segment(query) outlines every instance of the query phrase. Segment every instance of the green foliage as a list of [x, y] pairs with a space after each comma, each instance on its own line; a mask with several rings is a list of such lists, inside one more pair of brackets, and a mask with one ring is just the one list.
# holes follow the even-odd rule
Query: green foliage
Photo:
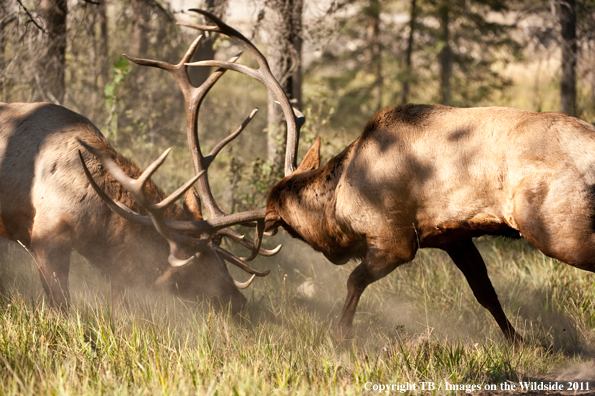
[[279, 179], [278, 174], [270, 163], [260, 158], [257, 158], [247, 165], [240, 158], [232, 155], [229, 162], [229, 187], [232, 192], [232, 211], [241, 211], [248, 210], [263, 206], [269, 191], [275, 182]]
[[[452, 54], [453, 71], [452, 78], [452, 104], [462, 106], [475, 106], [490, 100], [493, 92], [505, 90], [511, 83], [510, 79], [502, 75], [501, 71], [507, 62], [520, 60], [521, 48], [513, 34], [513, 24], [505, 22], [506, 18], [496, 18], [497, 13], [504, 14], [508, 12], [508, 0], [493, 0], [468, 2], [461, 0], [449, 1], [441, 0], [420, 1], [421, 14], [418, 25], [420, 32], [420, 39], [417, 44], [426, 55], [420, 58], [422, 70], [430, 70], [432, 74], [426, 78], [437, 79], [440, 72], [439, 67], [438, 55], [445, 45], [450, 47]], [[449, 37], [447, 44], [441, 39], [445, 23], [442, 19], [447, 14]], [[434, 101], [440, 101], [439, 95], [435, 94]]]
[[112, 81], [107, 83], [104, 89], [104, 92], [106, 99], [107, 104], [110, 105], [115, 102], [117, 97], [116, 92], [117, 87], [122, 83], [124, 79], [132, 70], [129, 64], [129, 60], [124, 57], [120, 57], [114, 65], [114, 70], [113, 77]]
[[113, 67], [113, 77], [111, 81], [106, 84], [104, 90], [105, 100], [108, 116], [106, 136], [108, 139], [112, 138], [115, 144], [117, 144], [118, 132], [118, 115], [116, 112], [117, 106], [124, 103], [122, 99], [117, 95], [118, 88], [124, 81], [126, 77], [132, 70], [127, 59], [124, 57], [120, 57]]
[[[250, 161], [246, 161], [243, 153], [238, 151], [237, 146], [232, 146], [228, 162], [227, 172], [228, 188], [232, 193], [232, 211], [248, 210], [264, 206], [267, 197], [274, 184], [283, 177], [283, 169], [278, 169], [267, 160], [259, 156]], [[314, 93], [303, 112], [307, 120], [300, 132], [299, 152], [305, 154], [316, 138], [324, 131], [335, 111], [329, 100], [322, 92]], [[329, 140], [326, 132], [323, 140], [322, 161], [326, 161], [341, 151], [345, 142], [337, 136]]]
[[[382, 105], [394, 105], [399, 103], [403, 81], [410, 84], [410, 102], [425, 103], [441, 103], [440, 61], [439, 53], [447, 43], [452, 53], [452, 74], [449, 78], [451, 104], [461, 106], [489, 105], [513, 84], [511, 77], [504, 72], [508, 63], [520, 61], [523, 56], [522, 47], [518, 40], [515, 21], [509, 22], [508, 0], [470, 2], [466, 1], [418, 0], [413, 36], [412, 71], [408, 73], [403, 62], [409, 31], [409, 20], [402, 17], [409, 16], [409, 2], [398, 2], [350, 1], [346, 11], [338, 16], [338, 28], [333, 44], [324, 48], [322, 56], [311, 64], [306, 74], [308, 83], [324, 87], [335, 102], [336, 111], [330, 122], [330, 127], [334, 129], [356, 125], [361, 128], [377, 108], [377, 78], [374, 66], [375, 62], [380, 61], [382, 85]], [[446, 43], [440, 39], [443, 32], [440, 15], [446, 7], [448, 11], [448, 23], [449, 39]], [[378, 36], [371, 36], [371, 18], [379, 12], [380, 28]], [[372, 58], [371, 48], [377, 43], [380, 47], [380, 60]]]

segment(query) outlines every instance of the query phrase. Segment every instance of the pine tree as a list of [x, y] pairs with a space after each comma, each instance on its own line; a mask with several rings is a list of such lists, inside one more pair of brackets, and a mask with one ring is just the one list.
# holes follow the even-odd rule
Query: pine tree
[[520, 44], [510, 35], [514, 25], [505, 23], [508, 8], [506, 0], [478, 0], [471, 2], [463, 0], [425, 0], [420, 2], [420, 18], [421, 42], [417, 45], [429, 50], [424, 60], [425, 68], [431, 70], [434, 75], [439, 75], [439, 88], [434, 100], [441, 103], [465, 106], [477, 105], [486, 102], [494, 91], [505, 89], [511, 82], [500, 74], [495, 66], [500, 62], [504, 62], [520, 57]]

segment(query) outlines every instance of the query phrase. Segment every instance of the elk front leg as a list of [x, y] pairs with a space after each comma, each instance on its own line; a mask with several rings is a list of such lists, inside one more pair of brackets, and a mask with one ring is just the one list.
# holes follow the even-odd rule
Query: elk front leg
[[365, 259], [354, 270], [349, 276], [347, 284], [347, 297], [340, 317], [338, 329], [339, 337], [344, 338], [349, 337], [357, 305], [364, 290], [368, 285], [382, 278], [390, 273], [398, 266], [404, 263], [412, 260], [415, 253], [408, 254], [406, 258], [396, 258], [387, 254], [376, 253], [368, 252]]
[[65, 310], [69, 300], [68, 276], [70, 263], [71, 244], [69, 235], [65, 233], [56, 235], [46, 238], [38, 236], [34, 234], [32, 240], [31, 247], [35, 254], [42, 284], [46, 294], [50, 299], [51, 304]]
[[449, 255], [458, 268], [462, 271], [478, 302], [490, 312], [500, 327], [505, 336], [510, 341], [519, 342], [523, 339], [518, 335], [506, 316], [499, 301], [496, 293], [488, 276], [486, 265], [477, 249], [471, 239], [455, 243], [443, 248]]

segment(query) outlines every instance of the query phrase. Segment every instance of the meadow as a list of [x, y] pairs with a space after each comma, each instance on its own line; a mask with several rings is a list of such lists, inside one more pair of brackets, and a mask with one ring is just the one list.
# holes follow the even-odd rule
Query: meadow
[[[285, 246], [276, 258], [260, 258], [255, 267], [272, 269], [269, 277], [259, 279], [244, 293], [249, 301], [241, 316], [232, 316], [202, 303], [184, 301], [156, 291], [130, 290], [125, 308], [115, 313], [110, 307], [109, 288], [104, 279], [81, 258], [75, 255], [71, 270], [72, 306], [64, 314], [47, 306], [33, 259], [19, 244], [3, 242], [0, 272], [9, 293], [0, 303], [0, 395], [27, 394], [76, 395], [99, 394], [136, 395], [329, 395], [378, 394], [378, 384], [394, 385], [390, 394], [469, 394], [445, 389], [447, 384], [468, 387], [518, 387], [520, 382], [572, 384], [595, 390], [595, 276], [546, 257], [526, 242], [484, 237], [476, 242], [487, 263], [489, 273], [509, 319], [526, 340], [520, 346], [507, 343], [490, 314], [478, 304], [460, 272], [441, 250], [421, 250], [413, 261], [366, 289], [355, 318], [355, 337], [351, 340], [338, 340], [333, 331], [346, 293], [345, 282], [354, 262], [342, 267], [334, 266], [304, 244], [279, 235]], [[435, 391], [422, 391], [420, 382], [434, 383]], [[476, 390], [472, 394], [490, 394], [494, 391]], [[416, 390], [399, 391], [416, 384]], [[239, 280], [245, 275], [234, 273]]]

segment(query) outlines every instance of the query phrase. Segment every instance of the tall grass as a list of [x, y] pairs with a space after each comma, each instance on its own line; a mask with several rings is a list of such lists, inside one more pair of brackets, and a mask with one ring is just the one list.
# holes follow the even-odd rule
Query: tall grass
[[108, 288], [99, 275], [75, 255], [71, 277], [74, 304], [64, 313], [47, 307], [36, 273], [35, 262], [17, 244], [2, 245], [2, 278], [8, 286], [8, 295], [0, 304], [0, 394], [101, 394], [314, 395], [366, 394], [365, 384], [403, 384], [424, 381], [482, 385], [531, 380], [593, 380], [595, 325], [595, 276], [545, 257], [526, 243], [487, 239], [477, 242], [506, 313], [526, 341], [516, 347], [505, 342], [494, 320], [477, 302], [461, 274], [442, 251], [420, 251], [414, 262], [403, 266], [384, 279], [370, 286], [365, 292], [355, 320], [355, 339], [347, 341], [334, 337], [334, 326], [342, 305], [349, 268], [335, 267], [303, 244], [291, 240], [278, 258], [262, 260], [255, 265], [273, 269], [267, 278], [258, 280], [246, 294], [250, 302], [240, 317], [214, 310], [206, 303], [187, 302], [162, 294], [140, 290], [131, 291], [127, 307], [116, 313], [110, 309]]

